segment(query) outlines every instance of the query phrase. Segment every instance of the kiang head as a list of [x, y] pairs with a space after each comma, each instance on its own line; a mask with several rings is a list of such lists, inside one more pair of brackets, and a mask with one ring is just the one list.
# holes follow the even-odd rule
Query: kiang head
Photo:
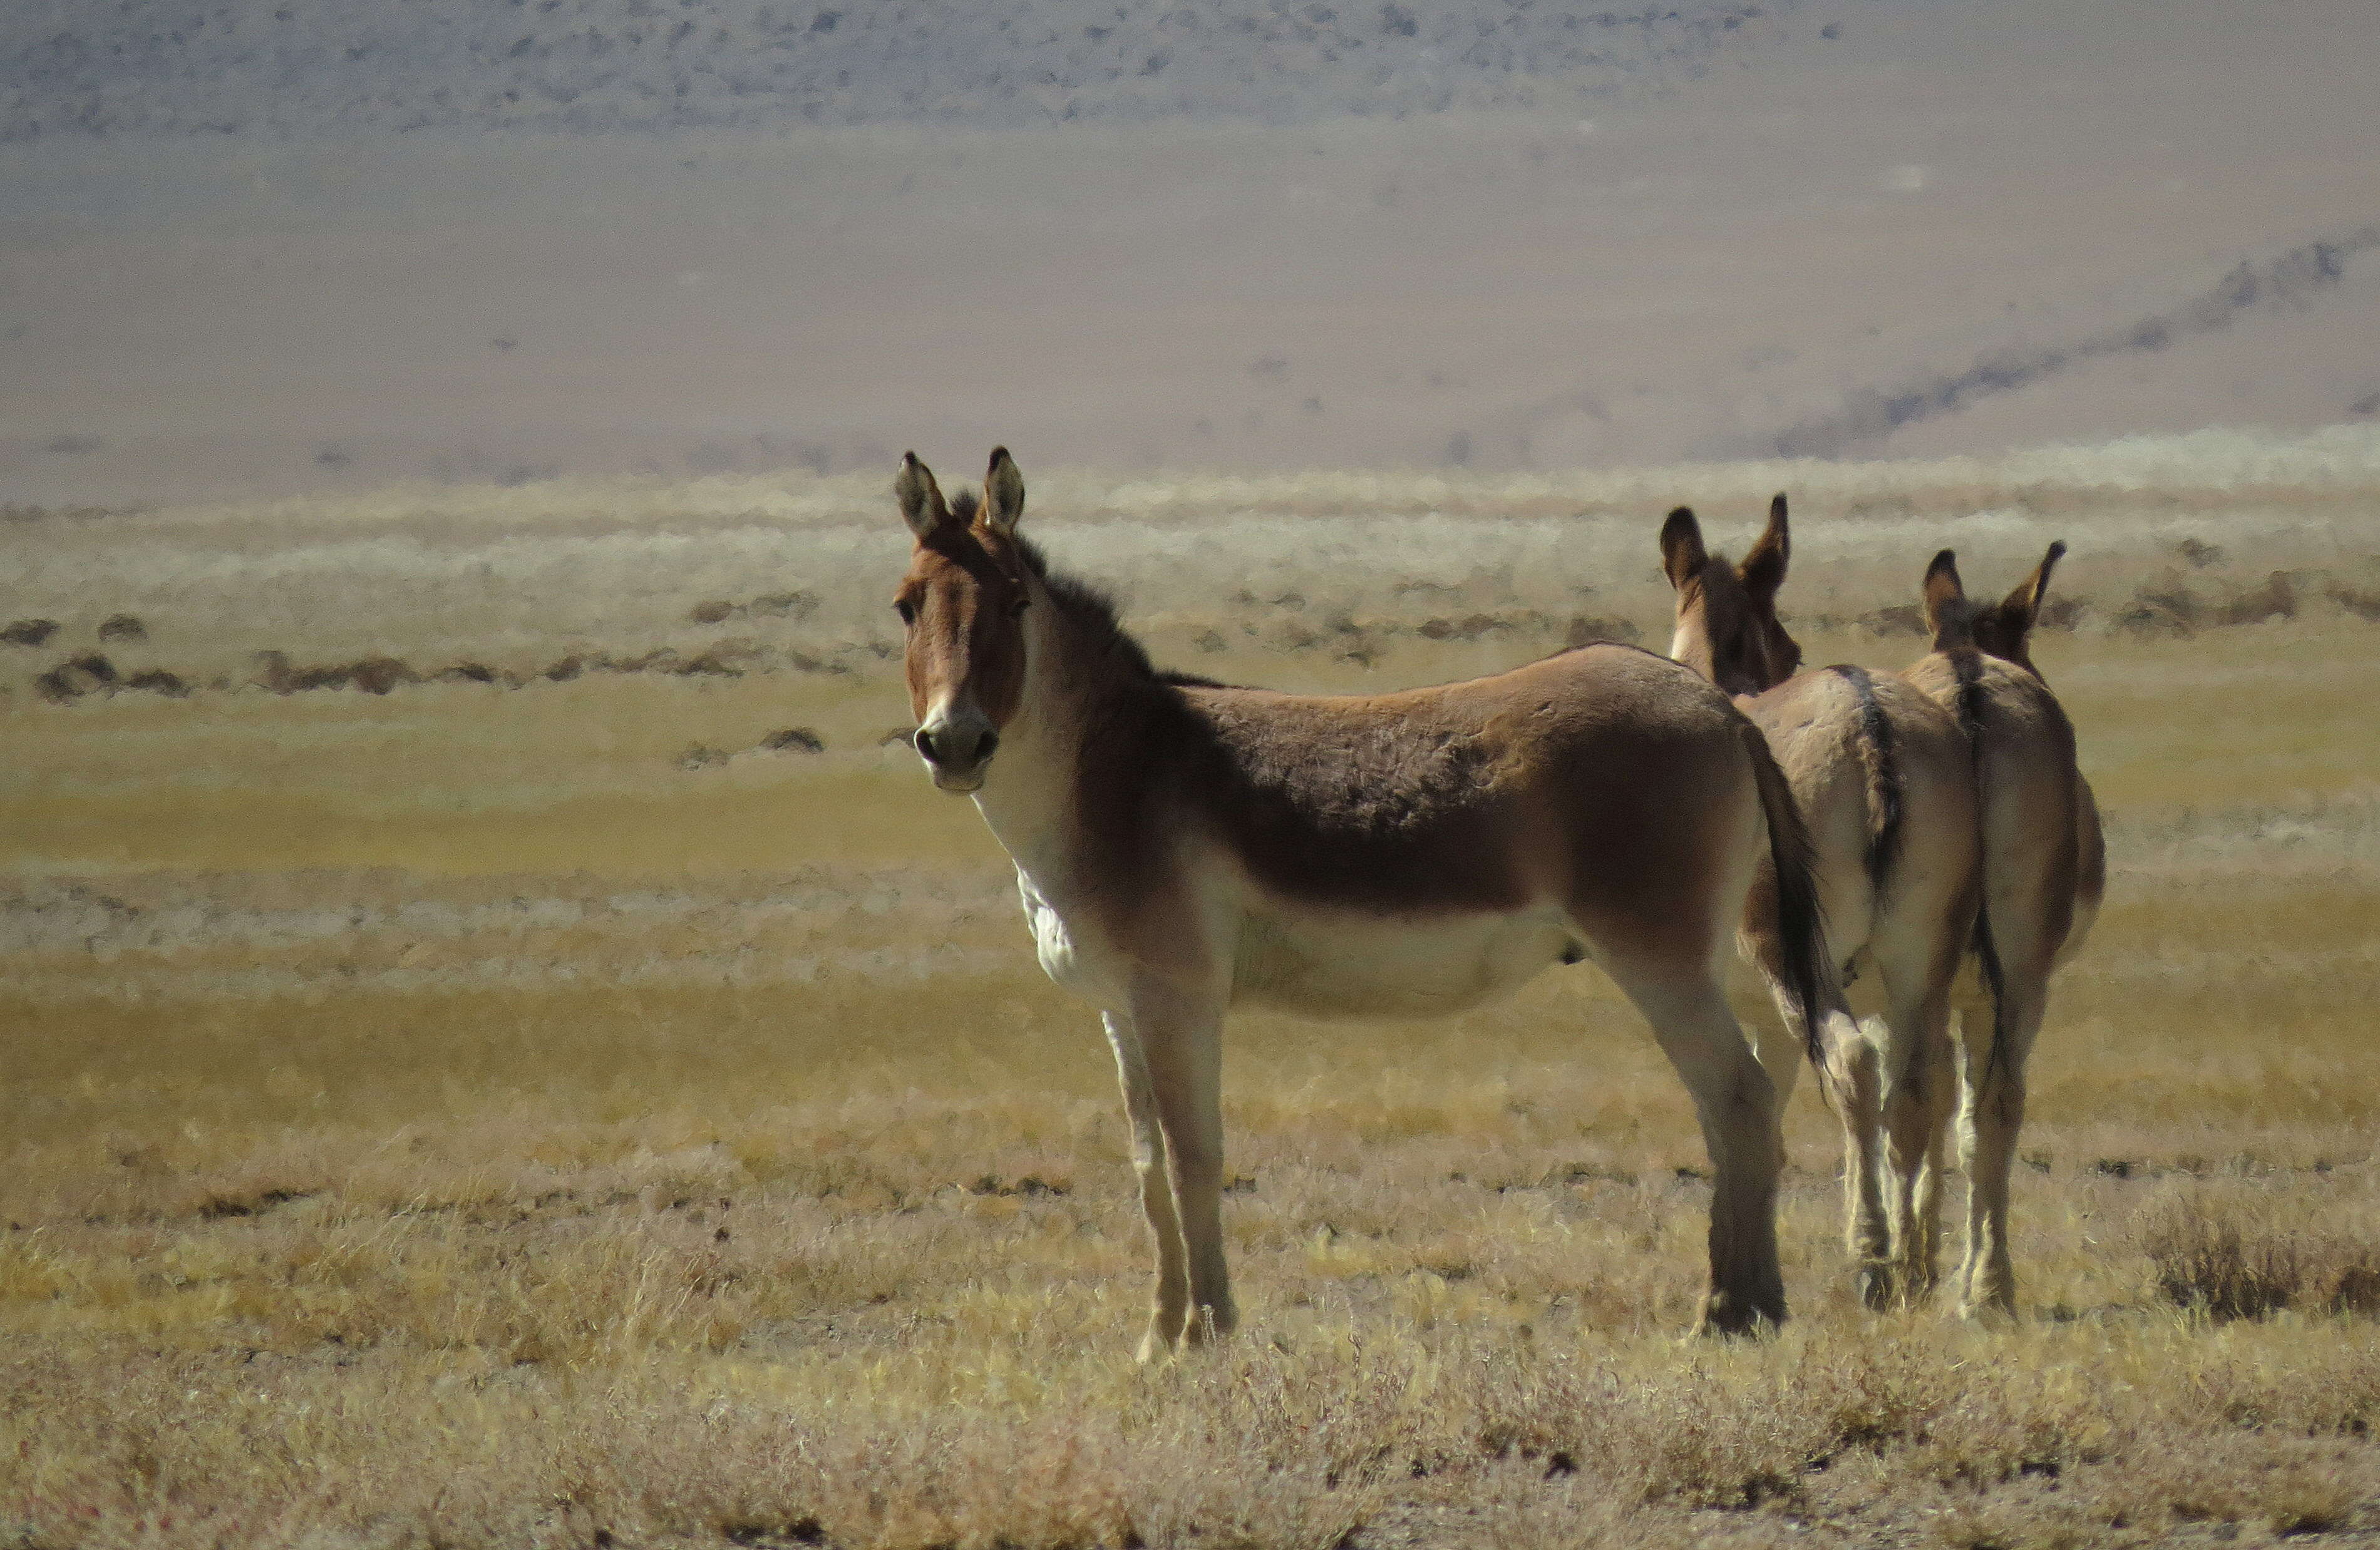
[[1696, 517], [1688, 507], [1672, 511], [1659, 536], [1664, 570], [1676, 594], [1676, 623], [1670, 654], [1675, 660], [1702, 672], [1730, 696], [1755, 695], [1791, 677], [1801, 667], [1802, 649], [1778, 620], [1774, 600], [1786, 575], [1791, 547], [1786, 497], [1780, 492], [1772, 501], [1767, 527], [1740, 565], [1706, 551]]
[[915, 539], [910, 563], [893, 600], [905, 630], [905, 674], [917, 728], [913, 744], [943, 791], [965, 794], [979, 789], [1001, 736], [1023, 701], [1026, 661], [1025, 614], [1032, 595], [1027, 569], [1014, 534], [1025, 501], [1024, 480], [1005, 447], [992, 451], [981, 499], [966, 491], [947, 503], [930, 471], [910, 452], [892, 486], [904, 519]]
[[1956, 566], [1954, 551], [1939, 551], [1926, 571], [1922, 588], [1925, 618], [1937, 650], [1969, 647], [2016, 664], [2040, 676], [2029, 655], [2029, 634], [2040, 615], [2051, 573], [2067, 550], [2063, 542], [2053, 542], [2031, 575], [1996, 606], [1978, 606], [1966, 598]]

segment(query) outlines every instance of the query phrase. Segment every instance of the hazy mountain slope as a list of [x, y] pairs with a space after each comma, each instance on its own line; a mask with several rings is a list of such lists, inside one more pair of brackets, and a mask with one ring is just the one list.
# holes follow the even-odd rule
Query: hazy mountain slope
[[2226, 424], [2293, 430], [2380, 414], [2380, 185], [2368, 99], [2380, 71], [2380, 8], [2364, 0], [2292, 0], [2286, 6], [2066, 0], [1810, 0], [1706, 72], [1577, 109], [1348, 115], [1287, 127], [1228, 118], [984, 127], [923, 124], [592, 134], [439, 127], [407, 135], [47, 135], [0, 148], [0, 502], [162, 499], [429, 478], [527, 480], [559, 473], [879, 468], [906, 446], [963, 465], [1004, 440], [1031, 466], [1596, 467], [1694, 458], [1956, 454]]
[[1800, 0], [1678, 0], [1635, 8], [1483, 0], [1235, 0], [1189, 6], [1163, 0], [968, 0], [965, 3], [771, 0], [420, 0], [363, 6], [353, 0], [16, 0], [0, 10], [0, 141], [66, 133], [320, 133], [451, 127], [590, 130], [915, 122], [1001, 126], [1189, 116], [1307, 123], [1334, 116], [1575, 103], [1633, 79], [1687, 78], [1737, 46], [1755, 48]]

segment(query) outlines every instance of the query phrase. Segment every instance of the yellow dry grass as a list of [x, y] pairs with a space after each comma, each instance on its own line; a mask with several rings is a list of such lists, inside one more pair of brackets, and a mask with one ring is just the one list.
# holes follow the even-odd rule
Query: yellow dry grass
[[[866, 649], [900, 543], [886, 512], [759, 513], [595, 566], [597, 537], [652, 538], [703, 490], [493, 494], [443, 526], [401, 511], [182, 513], [27, 523], [28, 612], [61, 619], [61, 639], [6, 660], [0, 948], [0, 1545], [308, 1544], [1347, 1545], [1722, 1544], [2081, 1544], [2380, 1531], [2380, 1184], [2371, 1140], [2380, 1115], [2380, 744], [2374, 625], [2325, 590], [2365, 585], [2375, 475], [2280, 448], [2189, 481], [2137, 448], [2021, 466], [1801, 470], [1796, 581], [1812, 658], [1897, 664], [1916, 648], [1885, 619], [1938, 542], [1956, 541], [1977, 590], [2012, 581], [2049, 535], [2075, 542], [2082, 622], [2040, 642], [2111, 820], [2111, 897], [2087, 956], [2058, 980], [2016, 1189], [2023, 1315], [2011, 1328], [1858, 1311], [1843, 1274], [1833, 1125], [1805, 1089], [1791, 1115], [1784, 1235], [1795, 1323], [1762, 1344], [1679, 1345], [1701, 1255], [1703, 1160], [1682, 1095], [1611, 989], [1582, 969], [1456, 1023], [1387, 1026], [1239, 1020], [1227, 1056], [1231, 1232], [1248, 1328], [1230, 1348], [1153, 1374], [1131, 1367], [1148, 1259], [1096, 1023], [1039, 978], [981, 823], [874, 739], [906, 718], [895, 671]], [[1548, 649], [1583, 615], [1665, 636], [1650, 532], [1672, 498], [1752, 521], [1775, 469], [1611, 477], [1594, 497], [1487, 482], [1437, 492], [1337, 477], [1140, 493], [1076, 475], [1036, 493], [1052, 552], [1133, 587], [1164, 656], [1212, 673], [1324, 685], [1427, 681]], [[330, 662], [370, 650], [531, 669], [572, 650], [697, 652], [725, 630], [766, 647], [736, 677], [645, 672], [276, 694], [241, 686], [253, 649]], [[42, 701], [27, 682], [119, 611], [145, 619], [149, 660], [220, 688]], [[2277, 568], [2302, 575], [2294, 618], [2121, 618], [2167, 569], [2212, 611]], [[813, 612], [695, 626], [690, 608], [802, 589]], [[458, 584], [490, 545], [521, 557], [508, 607]], [[377, 525], [347, 569], [310, 553], [354, 525]], [[1366, 500], [1397, 513], [1396, 543], [1364, 548]], [[765, 732], [800, 725], [824, 753], [760, 752]]]

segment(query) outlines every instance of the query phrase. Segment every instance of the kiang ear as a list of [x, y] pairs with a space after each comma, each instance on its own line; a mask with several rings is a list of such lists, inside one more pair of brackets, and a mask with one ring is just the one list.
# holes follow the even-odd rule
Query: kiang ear
[[2052, 543], [2035, 570], [2004, 599], [1999, 608], [2000, 616], [2021, 636], [2032, 627], [2039, 614], [2052, 572], [2067, 550], [2061, 540]]
[[1003, 446], [992, 450], [985, 480], [985, 500], [981, 520], [986, 528], [1002, 538], [1012, 537], [1024, 512], [1025, 490], [1021, 473], [1008, 450]]
[[1697, 575], [1708, 558], [1696, 517], [1691, 508], [1681, 506], [1671, 511], [1661, 530], [1659, 543], [1665, 573], [1673, 589], [1681, 590]]
[[929, 469], [911, 452], [906, 452], [892, 488], [905, 522], [917, 538], [926, 538], [950, 519], [950, 512]]
[[1772, 499], [1767, 528], [1738, 567], [1738, 575], [1749, 592], [1757, 599], [1770, 603], [1786, 577], [1790, 554], [1790, 536], [1786, 497], [1781, 491]]
[[1948, 549], [1938, 551], [1926, 570], [1921, 590], [1926, 624], [1933, 634], [1937, 648], [1963, 642], [1971, 629], [1972, 614], [1964, 606], [1964, 589], [1956, 568], [1954, 551]]

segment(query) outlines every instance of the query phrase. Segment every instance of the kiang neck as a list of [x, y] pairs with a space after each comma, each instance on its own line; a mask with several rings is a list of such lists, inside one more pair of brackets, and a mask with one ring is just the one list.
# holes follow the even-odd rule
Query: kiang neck
[[1672, 659], [1714, 684], [1720, 683], [1706, 629], [1696, 625], [1679, 628], [1673, 636], [1670, 653]]
[[1089, 672], [1080, 631], [1038, 575], [1026, 577], [1030, 603], [1025, 612], [1026, 672], [1018, 709], [1001, 732], [1001, 745], [974, 800], [995, 836], [1020, 866], [1038, 878], [1062, 866], [1077, 786], [1083, 728], [1096, 709], [1096, 673]]

